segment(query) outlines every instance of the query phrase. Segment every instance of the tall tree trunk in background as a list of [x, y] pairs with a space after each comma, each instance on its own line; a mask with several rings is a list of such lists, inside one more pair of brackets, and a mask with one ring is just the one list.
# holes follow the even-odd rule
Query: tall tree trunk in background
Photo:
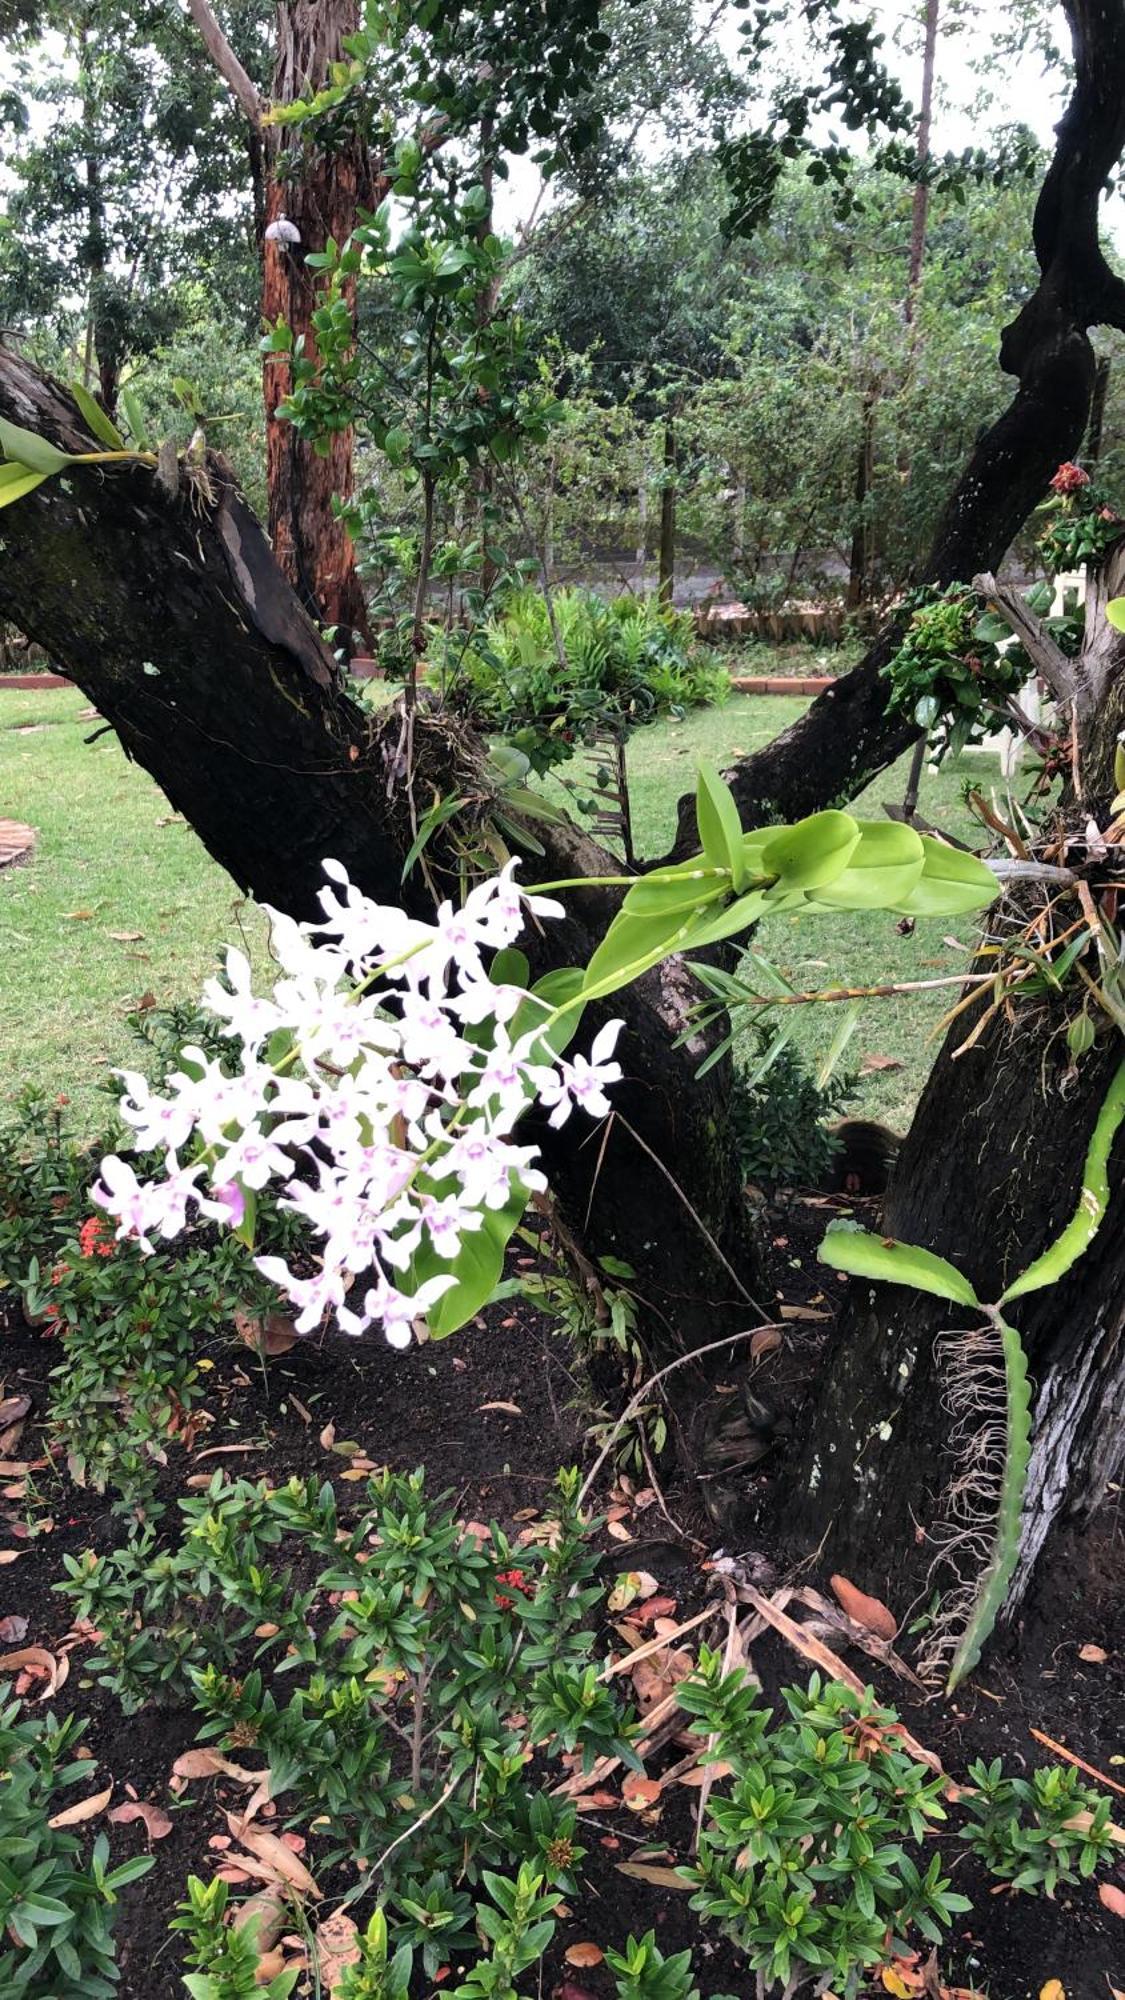
[[[190, 10], [211, 57], [234, 94], [253, 131], [251, 168], [260, 160], [265, 176], [261, 245], [263, 321], [272, 326], [281, 318], [316, 356], [311, 323], [317, 292], [304, 260], [309, 251], [322, 251], [330, 235], [342, 243], [354, 228], [358, 203], [371, 203], [373, 193], [366, 151], [354, 138], [329, 153], [286, 126], [264, 126], [258, 93], [230, 46], [207, 0], [189, 0]], [[352, 496], [354, 435], [350, 430], [332, 435], [327, 455], [320, 456], [275, 414], [289, 386], [289, 365], [285, 356], [267, 356], [263, 364], [270, 534], [277, 560], [307, 609], [320, 623], [340, 628], [340, 642], [350, 651], [356, 638], [370, 637], [352, 540], [335, 515], [333, 503]], [[330, 64], [342, 55], [341, 38], [358, 27], [358, 0], [278, 0], [272, 99], [281, 104], [312, 95], [328, 78]], [[284, 217], [299, 230], [299, 241], [292, 245], [270, 239], [269, 226]]]
[[[1058, 997], [1014, 1001], [972, 1047], [958, 1053], [979, 1016], [972, 1010], [952, 1024], [923, 1094], [888, 1195], [881, 1226], [887, 1235], [924, 1246], [957, 1264], [984, 1300], [993, 1300], [1056, 1236], [1078, 1207], [1084, 1159], [1098, 1111], [1125, 1052], [1121, 1031], [1100, 1019], [1097, 1045], [1075, 1066], [1067, 1047], [1065, 1027], [1087, 998], [1077, 981]], [[979, 1324], [978, 1316], [909, 1289], [852, 1281], [806, 1421], [799, 1460], [785, 1487], [785, 1528], [799, 1544], [826, 1534], [824, 1562], [888, 1601], [899, 1617], [919, 1595], [954, 1588], [958, 1572], [941, 1555], [945, 1489], [957, 1465], [937, 1334]], [[1044, 1545], [1060, 1522], [1087, 1517], [1125, 1465], [1125, 1133], [1110, 1159], [1110, 1211], [1090, 1248], [1064, 1280], [1013, 1305], [1035, 1389], [1032, 1449], [1020, 1560], [1009, 1602], [1018, 1607]], [[1062, 801], [1062, 818], [1080, 842], [1090, 812], [1104, 826], [1115, 791], [1114, 754], [1125, 711], [1125, 642], [1104, 621], [1105, 601], [1125, 589], [1125, 552], [1118, 551], [1087, 593], [1087, 635], [1100, 650], [1109, 690], [1080, 731], [1082, 794]], [[1043, 886], [1027, 885], [992, 914], [989, 939], [1017, 934], [1049, 897]], [[1054, 892], [1056, 930], [1082, 914]]]
[[107, 238], [102, 179], [98, 110], [89, 69], [90, 43], [84, 28], [78, 29], [77, 52], [80, 68], [84, 146], [84, 196], [86, 228], [85, 257], [88, 279], [86, 358], [87, 387], [95, 386], [90, 379], [96, 371], [96, 389], [107, 412], [112, 418], [116, 409], [118, 385], [118, 362], [113, 349], [106, 309], [106, 272]]
[[861, 431], [854, 491], [854, 509], [846, 602], [848, 609], [857, 609], [867, 601], [871, 579], [872, 551], [872, 530], [869, 502], [874, 477], [876, 420], [879, 387], [872, 381], [864, 391], [861, 408]]
[[937, 34], [940, 0], [926, 0], [924, 33], [922, 86], [915, 154], [918, 177], [914, 188], [907, 288], [904, 303], [904, 319], [908, 326], [913, 323], [917, 293], [920, 285], [925, 253], [929, 190], [926, 174], [931, 150], [931, 129]]
[[676, 539], [676, 480], [677, 454], [674, 417], [670, 414], [665, 417], [663, 433], [663, 470], [659, 538], [658, 599], [671, 607], [674, 596]]

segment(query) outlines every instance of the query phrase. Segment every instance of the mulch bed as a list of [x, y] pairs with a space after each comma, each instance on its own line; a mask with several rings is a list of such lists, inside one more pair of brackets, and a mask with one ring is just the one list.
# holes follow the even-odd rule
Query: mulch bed
[[[373, 1460], [404, 1470], [424, 1462], [431, 1492], [449, 1491], [458, 1514], [511, 1527], [524, 1509], [545, 1507], [557, 1466], [590, 1456], [572, 1358], [562, 1338], [529, 1308], [508, 1303], [489, 1309], [484, 1324], [449, 1341], [400, 1353], [379, 1342], [306, 1341], [264, 1366], [223, 1330], [206, 1353], [208, 1430], [196, 1440], [196, 1457], [172, 1446], [161, 1497], [174, 1502], [189, 1477], [221, 1467], [231, 1476], [338, 1475], [343, 1462], [318, 1441], [329, 1420]], [[975, 1757], [1000, 1756], [1014, 1772], [1051, 1759], [1028, 1734], [1038, 1728], [1106, 1772], [1120, 1752], [1125, 1674], [1120, 1523], [1112, 1506], [1054, 1562], [1008, 1653], [997, 1650], [952, 1702], [926, 1700], [860, 1651], [846, 1656], [956, 1778]], [[1103, 1908], [1092, 1885], [1061, 1891], [1055, 1903], [994, 1893], [959, 1842], [945, 1843], [955, 1883], [975, 1900], [941, 1956], [947, 1983], [986, 1990], [993, 2000], [1034, 2000], [1049, 1979], [1060, 1979], [1067, 2000], [1107, 2000], [1125, 1981], [1125, 1922]], [[689, 1850], [698, 1793], [674, 1784], [651, 1828], [624, 1806], [598, 1808], [584, 1822], [582, 1888], [543, 1968], [541, 1992], [575, 2000], [612, 1993], [606, 1969], [568, 1970], [562, 1953], [577, 1940], [619, 1945], [652, 1926], [665, 1952], [694, 1944], [702, 1993], [752, 1994], [753, 1981], [730, 1948], [701, 1936], [685, 1895], [623, 1877], [616, 1868], [642, 1840], [666, 1842], [674, 1860]], [[172, 1833], [154, 1844], [156, 1867], [127, 1893], [117, 1932], [123, 2000], [179, 2000], [183, 1987], [167, 1924], [190, 1872], [208, 1877], [219, 1857], [206, 1844], [244, 1795], [219, 1779], [190, 1787], [191, 1809], [172, 1809]], [[0, 1613], [27, 1617], [26, 1643], [55, 1647], [69, 1628], [67, 1606], [54, 1593], [64, 1554], [114, 1545], [124, 1531], [105, 1499], [62, 1480], [43, 1486], [50, 1532], [26, 1533], [45, 1513], [8, 1502], [5, 1540], [20, 1556], [0, 1571]], [[195, 1739], [194, 1715], [183, 1708], [154, 1708], [124, 1719], [112, 1695], [93, 1684], [77, 1648], [67, 1682], [50, 1705], [85, 1715], [101, 1782], [168, 1806], [171, 1763]], [[720, 1539], [693, 1485], [670, 1476], [662, 1498], [688, 1538], [682, 1545], [655, 1504], [622, 1517], [633, 1544], [606, 1538], [607, 1570], [645, 1567], [676, 1600], [678, 1618], [705, 1602], [708, 1580], [700, 1560]], [[824, 1341], [822, 1279], [806, 1254], [824, 1228], [823, 1207], [790, 1203], [767, 1218], [778, 1289], [810, 1312], [762, 1373], [761, 1390], [796, 1408]], [[47, 1409], [47, 1374], [60, 1360], [60, 1346], [26, 1324], [0, 1294], [0, 1394], [30, 1393], [34, 1408], [19, 1456], [39, 1455], [33, 1425]], [[810, 1670], [782, 1640], [772, 1635], [752, 1647], [753, 1664], [769, 1697]], [[145, 1850], [145, 1828], [138, 1823], [111, 1828], [115, 1857]], [[782, 1448], [755, 1478], [763, 1502], [786, 1473]], [[769, 1545], [736, 1548], [766, 1581], [773, 1575]], [[1105, 1663], [1084, 1664], [1080, 1647], [1104, 1647]]]

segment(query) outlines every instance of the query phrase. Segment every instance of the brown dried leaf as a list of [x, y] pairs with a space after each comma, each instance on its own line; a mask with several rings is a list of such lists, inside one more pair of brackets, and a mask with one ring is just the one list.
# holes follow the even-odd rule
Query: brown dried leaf
[[656, 1595], [648, 1598], [642, 1603], [633, 1608], [633, 1617], [640, 1624], [667, 1618], [675, 1611], [678, 1602], [675, 1597], [664, 1595]]
[[860, 1066], [860, 1075], [897, 1071], [904, 1067], [903, 1060], [876, 1053], [870, 1053], [863, 1056]]
[[0, 1431], [25, 1417], [29, 1413], [31, 1406], [31, 1399], [29, 1395], [22, 1394], [0, 1398]]
[[516, 1416], [522, 1416], [523, 1412], [520, 1406], [513, 1402], [500, 1400], [485, 1402], [478, 1406], [478, 1412], [499, 1411]]
[[28, 1617], [18, 1614], [12, 1614], [0, 1619], [0, 1641], [7, 1642], [17, 1642], [25, 1637], [28, 1629]]
[[1090, 1663], [1103, 1664], [1107, 1661], [1108, 1657], [1107, 1651], [1099, 1645], [1093, 1643], [1089, 1643], [1082, 1646], [1078, 1656], [1082, 1661]]
[[227, 1814], [227, 1824], [232, 1835], [261, 1866], [302, 1894], [319, 1900], [320, 1891], [312, 1875], [284, 1840], [234, 1814]]
[[161, 1807], [146, 1801], [138, 1801], [126, 1803], [112, 1810], [107, 1816], [112, 1823], [129, 1823], [139, 1819], [143, 1822], [150, 1842], [161, 1839], [172, 1833], [173, 1823], [170, 1817]]
[[143, 942], [144, 934], [138, 931], [119, 931], [111, 930], [106, 933], [111, 940], [127, 943]]
[[700, 1787], [705, 1783], [709, 1784], [729, 1775], [734, 1767], [722, 1759], [703, 1765], [696, 1766], [681, 1775], [679, 1781], [683, 1786]]
[[633, 1538], [620, 1520], [608, 1519], [607, 1524], [607, 1531], [610, 1537], [620, 1542], [630, 1542]]
[[604, 1950], [593, 1941], [577, 1942], [568, 1947], [564, 1953], [565, 1963], [577, 1969], [587, 1969], [600, 1965], [604, 1960]]
[[268, 1357], [276, 1357], [288, 1352], [296, 1343], [298, 1338], [293, 1320], [281, 1313], [271, 1313], [262, 1317], [251, 1315], [241, 1310], [235, 1310], [234, 1321], [236, 1331], [245, 1344]]
[[30, 1646], [0, 1655], [0, 1669], [26, 1669], [37, 1678], [41, 1676], [47, 1681], [38, 1699], [45, 1699], [54, 1694], [64, 1683], [69, 1671], [69, 1662], [66, 1656], [57, 1657], [42, 1647]]
[[50, 1828], [61, 1828], [80, 1823], [95, 1817], [105, 1809], [112, 1797], [113, 1783], [111, 1782], [104, 1790], [79, 1801], [54, 1815], [47, 1821]]
[[674, 1869], [654, 1864], [629, 1861], [615, 1864], [618, 1871], [630, 1878], [684, 1893], [689, 1891], [691, 1884], [682, 1880]]
[[337, 1987], [346, 1968], [357, 1963], [361, 1955], [357, 1926], [344, 1910], [339, 1910], [317, 1927], [315, 1936], [316, 1962], [322, 1984], [330, 1995]]
[[661, 1793], [661, 1788], [658, 1782], [640, 1774], [632, 1773], [624, 1781], [622, 1787], [622, 1796], [625, 1804], [634, 1812], [643, 1811], [659, 1802]]
[[319, 1445], [326, 1450], [330, 1450], [335, 1443], [335, 1426], [334, 1421], [330, 1421], [321, 1431], [319, 1435]]
[[893, 1640], [897, 1633], [897, 1623], [893, 1615], [881, 1601], [865, 1593], [843, 1576], [835, 1573], [830, 1579], [830, 1587], [847, 1616], [866, 1629], [887, 1640]]
[[172, 1768], [173, 1775], [189, 1779], [223, 1775], [243, 1783], [256, 1784], [267, 1774], [261, 1770], [249, 1770], [231, 1761], [215, 1748], [207, 1746], [189, 1750], [176, 1759]]
[[1120, 1917], [1125, 1917], [1125, 1891], [1108, 1882], [1102, 1882], [1098, 1888], [1098, 1895], [1102, 1905], [1112, 1913]]
[[758, 1362], [782, 1346], [784, 1337], [776, 1327], [765, 1327], [758, 1330], [751, 1338], [749, 1344], [749, 1353], [752, 1362]]

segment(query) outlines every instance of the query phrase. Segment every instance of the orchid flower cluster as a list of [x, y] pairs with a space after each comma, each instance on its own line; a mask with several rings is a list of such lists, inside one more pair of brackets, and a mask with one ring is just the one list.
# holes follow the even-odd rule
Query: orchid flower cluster
[[302, 1214], [319, 1243], [319, 1269], [300, 1275], [278, 1256], [259, 1256], [255, 1263], [295, 1307], [297, 1332], [311, 1332], [331, 1310], [342, 1330], [356, 1336], [378, 1323], [394, 1346], [409, 1345], [414, 1325], [441, 1306], [441, 1331], [450, 1332], [485, 1303], [509, 1237], [531, 1193], [546, 1187], [535, 1146], [518, 1143], [516, 1126], [535, 1100], [559, 1126], [576, 1105], [595, 1118], [609, 1114], [606, 1088], [622, 1076], [613, 1057], [620, 1021], [601, 1028], [587, 1058], [558, 1056], [546, 1038], [560, 1012], [521, 987], [490, 976], [487, 958], [512, 946], [528, 916], [561, 917], [561, 905], [519, 889], [514, 862], [470, 891], [461, 907], [443, 902], [431, 924], [373, 902], [352, 885], [340, 863], [324, 862], [323, 921], [304, 925], [271, 910], [273, 952], [281, 972], [269, 998], [255, 995], [247, 958], [234, 948], [226, 955], [226, 979], [206, 983], [203, 1004], [239, 1049], [237, 1068], [188, 1046], [158, 1092], [138, 1072], [124, 1071], [121, 1110], [140, 1152], [163, 1151], [164, 1175], [146, 1182], [117, 1154], [105, 1157], [93, 1198], [145, 1252], [185, 1229], [189, 1209], [249, 1235], [257, 1193], [280, 1182], [281, 1205]]

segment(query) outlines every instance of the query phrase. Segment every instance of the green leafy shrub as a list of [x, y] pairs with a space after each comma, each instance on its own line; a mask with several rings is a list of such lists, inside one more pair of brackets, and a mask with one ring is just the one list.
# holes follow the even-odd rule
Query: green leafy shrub
[[630, 1934], [623, 1952], [607, 1950], [606, 1964], [616, 1976], [616, 2000], [699, 2000], [699, 1990], [693, 1983], [690, 1951], [686, 1950], [666, 1958], [657, 1945], [654, 1932], [650, 1930], [639, 1940]]
[[[927, 585], [907, 600], [912, 614], [900, 646], [881, 670], [890, 683], [888, 713], [901, 713], [934, 735], [936, 754], [955, 753], [994, 730], [1008, 698], [1016, 695], [1034, 670], [1024, 648], [1011, 642], [1010, 628], [994, 614], [983, 611], [977, 593], [967, 584], [951, 583], [942, 591]], [[1048, 607], [1052, 593], [1046, 589]]]
[[551, 606], [566, 662], [565, 674], [560, 667], [548, 606], [542, 594], [528, 589], [509, 596], [501, 614], [473, 632], [467, 641], [457, 634], [441, 643], [440, 661], [448, 698], [485, 731], [502, 734], [527, 756], [540, 774], [569, 759], [579, 747], [607, 729], [627, 729], [691, 707], [722, 700], [730, 689], [728, 675], [693, 644], [690, 620], [653, 599], [626, 595], [606, 601], [590, 590], [571, 587], [553, 593]]
[[[102, 1153], [113, 1149], [112, 1137], [89, 1149], [77, 1143], [67, 1123], [65, 1104], [30, 1095], [0, 1136], [0, 1276], [20, 1294], [27, 1316], [60, 1344], [60, 1365], [51, 1372], [51, 1425], [75, 1483], [117, 1492], [126, 1508], [149, 1502], [170, 1440], [190, 1433], [190, 1411], [201, 1395], [197, 1358], [199, 1343], [243, 1311], [258, 1315], [276, 1309], [276, 1292], [260, 1277], [248, 1248], [235, 1236], [197, 1225], [181, 1239], [144, 1255], [134, 1240], [115, 1241], [112, 1223], [93, 1207], [90, 1191]], [[155, 1061], [165, 1061], [182, 1036], [199, 1040], [200, 1017], [182, 1007], [138, 1022]], [[291, 1248], [300, 1226], [266, 1194], [258, 1216], [259, 1248]], [[223, 1047], [210, 1025], [211, 1054]]]
[[735, 1064], [731, 1096], [731, 1114], [741, 1169], [747, 1179], [765, 1187], [820, 1187], [825, 1181], [839, 1146], [826, 1124], [855, 1094], [857, 1079], [854, 1071], [834, 1074], [819, 1084], [798, 1049], [774, 1026], [755, 1028], [751, 1065]]
[[1036, 1770], [1030, 1780], [1004, 1777], [999, 1759], [987, 1765], [978, 1760], [967, 1773], [974, 1790], [962, 1798], [971, 1822], [961, 1833], [992, 1875], [1022, 1891], [1052, 1897], [1058, 1884], [1074, 1884], [1093, 1875], [1098, 1867], [1118, 1857], [1110, 1822], [1110, 1805], [1105, 1796], [1083, 1785], [1076, 1768], [1054, 1765]]
[[[184, 1529], [178, 1543], [160, 1548], [151, 1529], [139, 1529], [113, 1554], [67, 1558], [64, 1591], [75, 1615], [90, 1617], [104, 1636], [91, 1667], [131, 1710], [162, 1694], [196, 1694], [205, 1736], [236, 1752], [253, 1745], [268, 1761], [273, 1792], [303, 1825], [316, 1818], [329, 1858], [386, 1859], [381, 1874], [405, 1912], [436, 1895], [446, 1931], [472, 1915], [460, 1885], [520, 1854], [555, 1886], [570, 1891], [579, 1848], [575, 1809], [529, 1787], [526, 1765], [533, 1749], [631, 1756], [625, 1718], [591, 1661], [593, 1637], [582, 1623], [602, 1593], [592, 1578], [599, 1560], [576, 1508], [577, 1474], [562, 1474], [548, 1544], [515, 1550], [496, 1526], [485, 1539], [467, 1535], [449, 1510], [428, 1501], [422, 1473], [372, 1477], [352, 1525], [341, 1524], [332, 1487], [295, 1479], [279, 1489], [215, 1478], [206, 1494], [180, 1503]], [[441, 1927], [413, 1909], [420, 1944]], [[396, 1848], [397, 1837], [418, 1822], [418, 1831]]]
[[1110, 550], [1125, 534], [1125, 522], [1082, 468], [1068, 461], [1059, 467], [1051, 482], [1051, 495], [1045, 506], [1046, 525], [1037, 542], [1037, 552], [1052, 575], [1102, 563]]
[[967, 1899], [951, 1891], [936, 1851], [923, 1870], [907, 1849], [919, 1848], [930, 1825], [946, 1816], [939, 1799], [945, 1782], [903, 1751], [894, 1712], [877, 1706], [873, 1697], [812, 1676], [807, 1690], [784, 1690], [788, 1717], [777, 1721], [741, 1670], [724, 1675], [720, 1656], [702, 1648], [698, 1674], [679, 1688], [682, 1707], [718, 1738], [717, 1755], [733, 1766], [729, 1787], [711, 1794], [697, 1864], [680, 1872], [696, 1887], [691, 1906], [721, 1925], [771, 1991], [830, 1974], [834, 1990], [850, 1997], [858, 1992], [864, 1970], [886, 1960], [888, 1945], [905, 1950], [912, 1930], [937, 1945], [955, 1912], [970, 1908]]
[[188, 1934], [187, 1963], [197, 1969], [184, 1976], [184, 1984], [194, 2000], [285, 2000], [299, 1977], [296, 1967], [279, 1972], [263, 1986], [257, 1977], [261, 1955], [252, 1922], [227, 1921], [228, 1883], [216, 1877], [209, 1884], [192, 1875], [187, 1882], [188, 1894], [170, 1928]]
[[111, 1870], [108, 1840], [100, 1834], [84, 1859], [82, 1843], [73, 1831], [48, 1824], [61, 1807], [58, 1795], [79, 1781], [88, 1783], [97, 1767], [93, 1758], [75, 1756], [84, 1725], [75, 1715], [21, 1721], [19, 1702], [6, 1703], [8, 1690], [0, 1687], [0, 1991], [7, 2000], [111, 2000], [117, 1981], [113, 1936], [118, 1892], [152, 1868], [151, 1857], [136, 1857]]

